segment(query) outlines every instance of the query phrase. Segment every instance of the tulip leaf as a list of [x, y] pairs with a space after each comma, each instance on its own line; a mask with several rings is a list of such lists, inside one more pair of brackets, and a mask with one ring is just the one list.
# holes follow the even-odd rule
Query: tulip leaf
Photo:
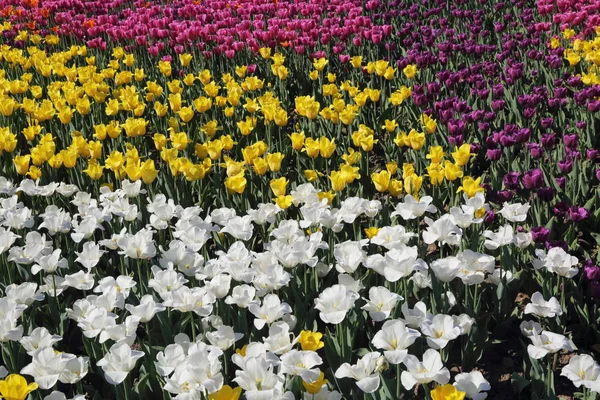
[[531, 382], [516, 372], [512, 372], [514, 373], [511, 376], [511, 383], [514, 389], [520, 394], [524, 391], [523, 390], [531, 384]]

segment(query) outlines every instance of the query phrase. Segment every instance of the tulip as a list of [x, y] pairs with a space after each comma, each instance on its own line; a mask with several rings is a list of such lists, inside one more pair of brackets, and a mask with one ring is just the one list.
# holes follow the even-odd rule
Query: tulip
[[375, 189], [379, 192], [383, 192], [387, 191], [390, 183], [391, 175], [387, 170], [382, 171], [378, 172], [372, 174], [372, 179], [375, 186]]
[[529, 190], [536, 189], [542, 186], [544, 182], [544, 177], [542, 171], [538, 168], [530, 171], [525, 172], [522, 178], [522, 182], [524, 187]]

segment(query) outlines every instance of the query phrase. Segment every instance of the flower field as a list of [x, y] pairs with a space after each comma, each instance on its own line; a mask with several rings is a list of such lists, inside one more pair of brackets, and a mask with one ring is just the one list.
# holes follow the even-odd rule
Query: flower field
[[600, 399], [600, 209], [600, 0], [443, 1], [343, 0], [0, 0], [0, 399], [40, 399], [331, 400], [348, 399]]

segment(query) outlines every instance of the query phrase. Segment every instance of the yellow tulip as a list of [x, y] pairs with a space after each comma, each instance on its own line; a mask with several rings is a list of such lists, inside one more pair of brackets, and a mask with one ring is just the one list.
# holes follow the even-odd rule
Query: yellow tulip
[[325, 377], [323, 372], [320, 372], [319, 378], [315, 381], [311, 383], [309, 383], [303, 380], [302, 383], [307, 392], [310, 394], [314, 395], [319, 393], [323, 387], [325, 385], [329, 382], [328, 381]]
[[153, 182], [157, 176], [158, 174], [158, 170], [156, 170], [154, 161], [152, 160], [146, 160], [141, 166], [141, 172], [140, 170], [142, 180], [145, 184], [149, 184]]
[[153, 140], [156, 150], [160, 151], [161, 150], [166, 146], [168, 140], [166, 136], [162, 134], [157, 133], [153, 135]]
[[444, 156], [446, 154], [441, 146], [431, 146], [429, 149], [429, 154], [426, 155], [426, 158], [430, 160], [432, 162], [430, 163], [439, 164], [441, 163]]
[[410, 144], [410, 147], [414, 150], [419, 150], [424, 146], [425, 140], [425, 134], [412, 129], [409, 133], [408, 135], [408, 139]]
[[178, 150], [184, 150], [187, 146], [190, 141], [186, 133], [184, 132], [180, 132], [178, 133], [171, 133], [170, 138], [173, 148], [177, 149]]
[[263, 158], [259, 157], [258, 157], [252, 160], [253, 169], [257, 174], [261, 176], [265, 174], [267, 172], [268, 168], [268, 163]]
[[90, 141], [87, 143], [87, 147], [89, 154], [89, 158], [93, 159], [97, 159], [101, 157], [102, 153], [102, 142], [98, 141]]
[[325, 345], [321, 339], [323, 338], [323, 334], [317, 331], [314, 332], [309, 330], [302, 330], [298, 338], [298, 342], [299, 342], [303, 351], [316, 351], [324, 347]]
[[340, 168], [340, 172], [342, 177], [346, 183], [346, 184], [350, 184], [354, 182], [356, 179], [360, 179], [361, 176], [358, 172], [360, 168], [347, 164], [343, 164]]
[[39, 135], [41, 132], [42, 127], [38, 125], [33, 125], [23, 129], [22, 132], [25, 137], [27, 141], [33, 141], [37, 135]]
[[328, 138], [324, 137], [320, 137], [319, 142], [319, 149], [321, 157], [326, 158], [330, 158], [335, 150], [335, 148], [336, 150], [335, 139], [329, 140]]
[[25, 175], [28, 171], [31, 158], [30, 155], [21, 155], [19, 156], [15, 156], [13, 160], [17, 174], [21, 175]]
[[224, 385], [220, 390], [214, 393], [208, 395], [208, 400], [238, 400], [240, 397], [242, 391], [241, 387], [232, 388], [228, 385]]
[[342, 159], [349, 165], [354, 165], [358, 163], [362, 157], [362, 153], [358, 152], [351, 148], [348, 148], [348, 154], [346, 154], [342, 155]]
[[199, 129], [209, 137], [213, 137], [216, 133], [218, 131], [222, 129], [218, 125], [218, 121], [214, 120], [210, 120]]
[[426, 114], [423, 114], [420, 119], [419, 121], [427, 133], [430, 134], [434, 133], [437, 127], [437, 121]]
[[181, 120], [186, 123], [190, 121], [193, 117], [194, 116], [194, 112], [191, 106], [186, 106], [188, 107], [182, 107], [177, 113]]
[[235, 72], [238, 77], [242, 79], [245, 78], [247, 71], [247, 66], [245, 65], [241, 66], [236, 66], [235, 68]]
[[290, 207], [292, 205], [293, 201], [293, 196], [289, 195], [280, 195], [282, 196], [278, 196], [275, 200], [276, 205], [282, 209], [286, 209]]
[[383, 75], [386, 80], [392, 80], [397, 70], [394, 68], [390, 66], [391, 67], [387, 67]]
[[129, 117], [121, 126], [125, 129], [126, 136], [133, 138], [144, 135], [146, 132], [146, 127], [149, 122], [142, 118], [133, 118]]
[[233, 150], [232, 149], [237, 142], [234, 142], [230, 135], [225, 135], [220, 137], [220, 140], [223, 146], [223, 149], [227, 151]]
[[271, 48], [265, 47], [264, 48], [260, 48], [259, 51], [260, 55], [265, 59], [269, 58], [271, 55]]
[[319, 175], [318, 171], [314, 170], [305, 170], [304, 173], [305, 178], [310, 182], [313, 182], [317, 180]]
[[412, 195], [416, 198], [418, 198], [418, 193], [420, 190], [422, 186], [423, 178], [420, 176], [415, 175], [411, 175], [404, 178], [404, 189], [407, 193]]
[[464, 144], [457, 148], [456, 147], [456, 151], [452, 153], [451, 154], [457, 166], [462, 166], [466, 165], [469, 161], [470, 157], [475, 154], [474, 153], [470, 153], [470, 145], [468, 144]]
[[447, 160], [446, 160], [444, 164], [444, 171], [446, 179], [453, 181], [459, 178], [463, 178], [463, 172], [460, 168], [460, 167], [453, 163]]
[[229, 193], [234, 193], [241, 194], [244, 192], [247, 182], [246, 178], [244, 176], [243, 172], [236, 175], [231, 176], [227, 177], [225, 181], [225, 185]]
[[164, 76], [169, 77], [171, 76], [172, 71], [172, 67], [170, 62], [166, 61], [159, 61], [158, 66], [159, 70]]
[[353, 56], [350, 61], [351, 65], [355, 68], [360, 68], [362, 64], [363, 59], [362, 56]]
[[378, 172], [372, 174], [372, 180], [375, 186], [375, 189], [379, 192], [383, 192], [387, 191], [389, 186], [391, 177], [390, 173], [386, 170]]
[[391, 196], [395, 197], [399, 197], [402, 193], [403, 187], [403, 182], [400, 180], [396, 179], [392, 179], [388, 187], [388, 190]]
[[320, 72], [323, 70], [328, 63], [329, 61], [325, 58], [320, 58], [318, 59], [314, 59], [313, 62], [314, 69]]
[[306, 138], [304, 142], [304, 148], [301, 150], [306, 153], [309, 157], [314, 158], [318, 157], [320, 153], [320, 150], [319, 141], [315, 140], [312, 138]]
[[295, 132], [289, 135], [289, 136], [292, 142], [292, 148], [297, 151], [302, 149], [304, 145], [305, 140], [305, 136], [304, 132]]
[[386, 169], [391, 175], [395, 175], [396, 174], [398, 170], [398, 166], [397, 162], [393, 161], [391, 161], [386, 163]]
[[82, 171], [87, 174], [91, 179], [96, 180], [100, 179], [102, 176], [103, 170], [103, 166], [102, 166], [95, 160], [90, 160], [88, 164], [88, 168]]
[[451, 384], [447, 384], [445, 385], [437, 387], [431, 391], [432, 400], [464, 400], [466, 393], [457, 390], [456, 387]]
[[413, 79], [416, 75], [418, 71], [417, 66], [414, 64], [408, 64], [403, 70], [404, 75], [409, 79]]
[[119, 170], [124, 166], [125, 162], [125, 158], [121, 152], [115, 150], [114, 149], [106, 159], [105, 162], [105, 167], [113, 171], [115, 171]]
[[42, 172], [37, 166], [33, 165], [31, 165], [26, 175], [30, 177], [34, 181], [40, 178], [42, 174]]
[[439, 186], [443, 181], [446, 175], [445, 176], [445, 171], [441, 164], [437, 163], [431, 163], [427, 168], [428, 175], [430, 180], [431, 184], [435, 186]]
[[485, 192], [484, 188], [480, 186], [481, 180], [481, 176], [476, 179], [469, 176], [465, 176], [462, 181], [462, 185], [458, 188], [457, 193], [462, 191], [470, 198], [476, 195], [476, 193], [483, 193]]
[[323, 201], [321, 200], [326, 199], [328, 204], [330, 206], [333, 200], [336, 196], [336, 194], [332, 191], [322, 192], [322, 191], [317, 193], [317, 198], [318, 196], [319, 201]]
[[182, 66], [185, 67], [189, 66], [191, 61], [193, 57], [191, 54], [185, 53], [179, 55], [179, 59]]
[[340, 171], [332, 171], [330, 174], [329, 178], [331, 182], [332, 188], [332, 190], [337, 191], [341, 191], [345, 189], [346, 185], [347, 185], [345, 180], [344, 177]]
[[272, 172], [279, 172], [281, 168], [281, 163], [285, 156], [282, 153], [278, 152], [277, 153], [273, 153], [267, 154], [266, 158], [267, 164], [268, 162], [269, 170]]
[[384, 126], [381, 127], [386, 130], [388, 132], [392, 132], [397, 128], [397, 124], [396, 120], [390, 120], [386, 119], [384, 122]]
[[381, 228], [376, 227], [372, 226], [364, 229], [364, 232], [367, 238], [370, 239], [371, 239], [376, 236], [381, 229]]
[[25, 400], [30, 393], [38, 389], [38, 385], [36, 383], [32, 383], [28, 384], [26, 379], [22, 376], [17, 374], [9, 374], [4, 380], [0, 380], [0, 396], [7, 400]]
[[220, 159], [223, 148], [222, 142], [218, 139], [217, 140], [213, 140], [206, 143], [207, 147], [207, 151], [210, 158], [210, 159], [215, 160]]
[[281, 177], [276, 179], [272, 179], [270, 183], [270, 187], [275, 196], [282, 196], [286, 194], [286, 187], [289, 182], [287, 178], [283, 177]]

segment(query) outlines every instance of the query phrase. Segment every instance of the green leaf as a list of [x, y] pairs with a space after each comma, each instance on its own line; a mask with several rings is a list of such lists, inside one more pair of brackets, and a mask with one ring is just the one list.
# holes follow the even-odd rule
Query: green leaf
[[149, 387], [148, 383], [150, 376], [150, 374], [144, 374], [134, 386], [133, 391], [139, 395], [140, 396], [146, 391], [146, 387]]
[[525, 388], [531, 384], [531, 382], [514, 371], [511, 377], [511, 383], [516, 392], [520, 394]]

